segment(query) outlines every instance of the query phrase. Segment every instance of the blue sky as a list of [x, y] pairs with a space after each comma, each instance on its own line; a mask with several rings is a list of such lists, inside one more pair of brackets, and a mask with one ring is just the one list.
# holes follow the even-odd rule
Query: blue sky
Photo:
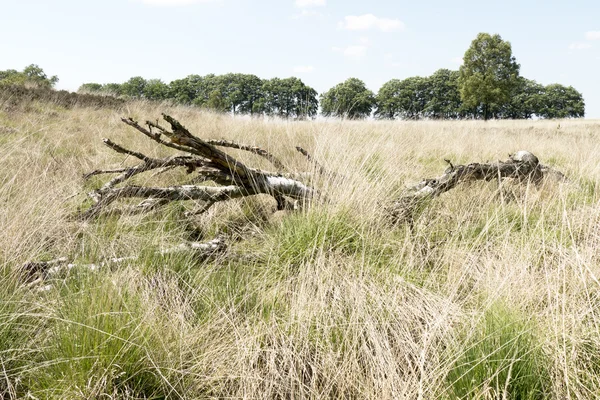
[[389, 79], [428, 75], [440, 68], [457, 69], [464, 53], [478, 32], [498, 33], [511, 43], [523, 76], [544, 84], [557, 83], [573, 86], [585, 96], [587, 118], [600, 118], [600, 1], [515, 1], [489, 2], [465, 0], [448, 1], [270, 0], [0, 0], [0, 69], [21, 69], [32, 62], [38, 64], [50, 75], [59, 75], [59, 88], [75, 90], [84, 82], [122, 82], [137, 74], [147, 78], [159, 78], [166, 82], [192, 74], [239, 72], [255, 74], [262, 78], [297, 76], [320, 92], [350, 77], [360, 78], [375, 92]]

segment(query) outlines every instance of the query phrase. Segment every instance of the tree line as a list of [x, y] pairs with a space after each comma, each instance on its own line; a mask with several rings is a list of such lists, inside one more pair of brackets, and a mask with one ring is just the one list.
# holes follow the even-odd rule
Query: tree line
[[[239, 114], [275, 116], [288, 119], [316, 118], [320, 105], [321, 115], [352, 119], [372, 117], [379, 119], [484, 119], [575, 118], [585, 116], [585, 106], [582, 94], [572, 87], [559, 84], [543, 85], [519, 75], [520, 66], [512, 54], [511, 44], [498, 36], [480, 32], [465, 53], [462, 66], [457, 70], [440, 69], [428, 77], [410, 77], [402, 80], [393, 79], [385, 83], [376, 94], [367, 88], [364, 82], [356, 78], [350, 78], [321, 94], [295, 77], [263, 79], [251, 74], [193, 75], [167, 83], [157, 79], [147, 80], [140, 76], [134, 77], [123, 83], [84, 83], [78, 92], [105, 94], [136, 99], [169, 100], [179, 104], [193, 105], [221, 112]], [[0, 71], [0, 84], [35, 84], [52, 88], [58, 80], [57, 76], [49, 77], [36, 65], [30, 65], [20, 72], [14, 70]]]
[[54, 87], [59, 80], [57, 76], [47, 76], [42, 68], [35, 64], [27, 65], [22, 71], [11, 69], [0, 71], [0, 85], [30, 86], [37, 87], [50, 88]]
[[476, 99], [468, 103], [461, 98], [460, 81], [460, 72], [441, 68], [429, 77], [410, 77], [403, 80], [393, 79], [385, 83], [376, 94], [367, 89], [363, 82], [354, 77], [337, 85], [321, 96], [322, 114], [326, 116], [344, 117], [352, 119], [366, 118], [371, 115], [378, 119], [401, 119], [408, 120], [431, 119], [530, 119], [534, 117], [541, 118], [575, 118], [584, 116], [584, 103], [582, 95], [572, 87], [559, 84], [542, 85], [530, 79], [519, 77], [505, 102], [477, 103]]
[[363, 81], [353, 78], [337, 85], [321, 95], [321, 108], [323, 115], [352, 118], [364, 118], [371, 115], [379, 119], [488, 119], [571, 118], [584, 117], [585, 106], [582, 94], [572, 87], [559, 84], [543, 85], [519, 75], [520, 66], [512, 54], [511, 44], [497, 35], [481, 33], [472, 42], [463, 59], [463, 64], [458, 71], [441, 69], [427, 77], [410, 77], [403, 80], [393, 79], [385, 83], [376, 94], [367, 89]]
[[304, 84], [300, 79], [293, 77], [284, 79], [276, 78], [264, 80], [250, 74], [229, 73], [224, 75], [218, 75], [210, 74], [205, 76], [191, 75], [182, 79], [175, 80], [167, 84], [157, 79], [146, 80], [141, 77], [134, 77], [121, 84], [111, 83], [103, 85], [95, 83], [86, 83], [79, 88], [79, 92], [103, 93], [139, 99], [158, 100], [172, 100], [180, 104], [193, 105], [218, 111], [236, 114], [263, 115], [287, 118], [302, 119], [316, 117], [318, 110], [317, 92], [312, 88]]

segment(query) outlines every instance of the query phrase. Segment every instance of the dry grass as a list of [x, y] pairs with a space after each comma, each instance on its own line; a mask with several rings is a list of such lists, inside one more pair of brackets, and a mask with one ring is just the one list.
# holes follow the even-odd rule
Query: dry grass
[[[221, 138], [259, 145], [278, 155], [291, 170], [304, 171], [308, 164], [293, 148], [301, 144], [330, 169], [345, 176], [315, 183], [335, 201], [291, 214], [273, 213], [274, 202], [266, 196], [219, 205], [192, 221], [182, 215], [192, 205], [172, 205], [146, 216], [106, 217], [85, 224], [67, 219], [85, 200], [85, 192], [101, 181], [83, 182], [80, 174], [101, 167], [117, 167], [126, 161], [100, 144], [102, 136], [154, 156], [165, 152], [119, 121], [120, 114], [110, 110], [70, 109], [36, 103], [26, 112], [0, 113], [0, 265], [0, 394], [7, 398], [308, 398], [471, 398], [484, 399], [591, 398], [600, 396], [600, 270], [599, 185], [600, 123], [589, 121], [554, 121], [494, 122], [290, 122], [236, 119], [185, 108], [158, 109], [155, 105], [133, 103], [122, 114], [141, 120], [157, 118], [162, 110], [172, 114], [201, 138]], [[479, 183], [456, 189], [433, 201], [418, 217], [412, 230], [405, 226], [390, 227], [383, 220], [381, 204], [394, 198], [405, 185], [442, 172], [445, 157], [456, 163], [506, 158], [507, 154], [525, 148], [571, 177], [568, 183], [550, 182], [539, 188], [510, 186], [511, 196], [501, 196], [493, 184]], [[134, 254], [143, 254], [139, 261], [96, 272], [73, 270], [46, 293], [21, 286], [15, 271], [23, 262], [64, 256], [87, 261]], [[222, 231], [235, 241], [234, 251], [252, 256], [246, 261], [199, 262], [188, 256], [156, 257], [152, 251], [192, 238], [211, 238]], [[139, 183], [179, 181], [190, 178], [178, 172], [138, 178]], [[268, 164], [251, 154], [235, 153], [250, 164], [269, 169]]]

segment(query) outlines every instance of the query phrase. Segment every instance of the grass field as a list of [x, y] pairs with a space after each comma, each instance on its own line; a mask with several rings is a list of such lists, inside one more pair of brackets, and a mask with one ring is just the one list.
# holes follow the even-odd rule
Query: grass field
[[[527, 399], [599, 398], [600, 392], [600, 121], [380, 122], [327, 121], [297, 122], [239, 119], [192, 110], [132, 102], [121, 111], [66, 108], [36, 102], [26, 107], [0, 113], [0, 383], [0, 397], [50, 399], [218, 398]], [[317, 179], [315, 185], [331, 199], [294, 212], [276, 211], [273, 198], [260, 196], [218, 204], [202, 215], [188, 219], [184, 214], [193, 204], [171, 204], [149, 215], [103, 216], [86, 223], [69, 218], [86, 200], [86, 192], [101, 185], [107, 176], [84, 182], [81, 174], [99, 168], [115, 168], [135, 162], [101, 145], [103, 136], [154, 157], [171, 154], [119, 121], [122, 115], [143, 121], [157, 119], [163, 111], [171, 114], [201, 138], [222, 138], [262, 146], [281, 158], [290, 171], [305, 171], [311, 167], [293, 148], [300, 144], [340, 177]], [[548, 181], [540, 187], [475, 183], [461, 186], [433, 200], [418, 215], [412, 228], [387, 224], [383, 208], [409, 184], [440, 174], [446, 168], [445, 157], [455, 163], [506, 159], [508, 154], [525, 148], [568, 176], [568, 182]], [[52, 282], [48, 291], [24, 283], [17, 272], [24, 262], [66, 257], [80, 264], [139, 254], [136, 260], [95, 271], [75, 267]], [[199, 261], [192, 254], [156, 255], [156, 251], [190, 240], [208, 240], [224, 234], [233, 253], [246, 256]], [[137, 177], [138, 184], [167, 185], [192, 179], [182, 171]], [[248, 153], [230, 151], [251, 166], [270, 169], [266, 161]]]

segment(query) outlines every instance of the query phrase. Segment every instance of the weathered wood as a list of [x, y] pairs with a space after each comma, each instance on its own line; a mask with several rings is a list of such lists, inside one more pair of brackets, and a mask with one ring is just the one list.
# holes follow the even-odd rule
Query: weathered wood
[[[216, 147], [217, 146], [239, 149], [252, 152], [268, 159], [279, 169], [283, 169], [283, 164], [270, 153], [256, 146], [249, 146], [222, 140], [205, 141], [191, 134], [185, 127], [172, 117], [163, 114], [163, 118], [171, 125], [171, 132], [157, 123], [147, 122], [148, 130], [130, 118], [122, 118], [123, 122], [160, 144], [190, 154], [185, 156], [177, 156], [161, 159], [156, 159], [125, 148], [105, 138], [104, 144], [116, 152], [136, 157], [144, 163], [125, 169], [97, 170], [85, 175], [88, 177], [105, 173], [116, 173], [120, 174], [89, 194], [95, 203], [92, 207], [80, 214], [79, 217], [86, 218], [95, 216], [119, 198], [143, 198], [160, 199], [164, 201], [174, 201], [197, 200], [205, 202], [208, 206], [220, 201], [258, 194], [268, 194], [275, 197], [278, 207], [290, 207], [285, 196], [299, 201], [315, 196], [315, 190], [291, 176], [251, 168]], [[118, 186], [134, 176], [158, 168], [172, 168], [178, 166], [187, 167], [188, 173], [196, 172], [198, 176], [193, 181], [212, 181], [221, 186], [180, 185], [165, 187]], [[170, 142], [162, 140], [163, 135], [169, 138]], [[159, 131], [154, 134], [153, 129]]]
[[454, 165], [448, 160], [450, 167], [438, 178], [426, 179], [410, 187], [402, 196], [387, 207], [387, 211], [394, 221], [402, 221], [412, 218], [413, 211], [425, 200], [439, 196], [465, 182], [481, 180], [485, 181], [500, 180], [510, 178], [523, 182], [538, 184], [544, 179], [544, 172], [550, 169], [540, 164], [538, 158], [528, 151], [519, 151], [509, 156], [509, 160], [486, 163], [471, 163], [467, 165]]
[[[139, 255], [132, 255], [133, 256], [115, 257], [107, 258], [97, 263], [81, 264], [69, 261], [68, 257], [62, 257], [48, 261], [26, 262], [21, 268], [23, 277], [30, 287], [47, 280], [56, 278], [59, 274], [67, 272], [73, 269], [82, 269], [93, 271], [113, 266], [122, 264], [128, 261], [133, 261], [138, 259]], [[191, 252], [196, 257], [203, 259], [223, 253], [227, 250], [227, 243], [223, 237], [219, 237], [206, 242], [185, 242], [171, 248], [166, 249], [156, 252], [161, 255], [173, 254], [183, 252]]]

